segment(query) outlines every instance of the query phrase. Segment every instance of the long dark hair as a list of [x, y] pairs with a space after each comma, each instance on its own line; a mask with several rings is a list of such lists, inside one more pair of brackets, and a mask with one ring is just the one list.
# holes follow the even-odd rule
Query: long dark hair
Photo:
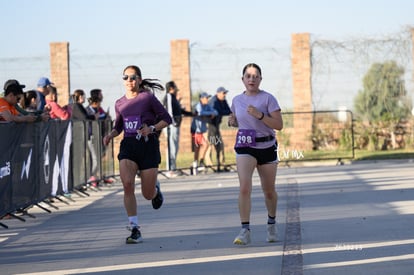
[[141, 71], [139, 67], [135, 65], [128, 65], [123, 71], [124, 74], [127, 69], [133, 69], [135, 72], [142, 80], [141, 84], [139, 85], [139, 89], [142, 90], [148, 90], [152, 91], [157, 90], [163, 91], [164, 89], [164, 87], [159, 83], [157, 83], [161, 81], [157, 79], [142, 79], [142, 75]]

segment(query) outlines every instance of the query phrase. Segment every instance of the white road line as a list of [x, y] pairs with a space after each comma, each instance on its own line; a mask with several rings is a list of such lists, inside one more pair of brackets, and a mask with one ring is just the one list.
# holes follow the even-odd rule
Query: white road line
[[189, 259], [171, 260], [142, 263], [127, 264], [121, 265], [116, 265], [96, 267], [76, 269], [56, 270], [52, 270], [43, 272], [27, 273], [21, 273], [15, 275], [29, 275], [70, 274], [80, 274], [96, 272], [114, 271], [145, 268], [154, 267], [172, 266], [179, 265], [193, 264], [226, 261], [246, 259], [282, 256], [282, 251], [277, 251], [275, 252], [271, 252], [251, 253], [247, 254], [227, 255], [210, 257], [206, 257]]
[[17, 233], [3, 233], [5, 234], [0, 234], [0, 243], [6, 240], [11, 236], [14, 236], [19, 234]]
[[310, 269], [325, 268], [334, 267], [336, 268], [342, 266], [349, 266], [354, 265], [369, 264], [383, 262], [387, 262], [401, 260], [414, 260], [414, 254], [404, 254], [406, 255], [391, 256], [385, 257], [381, 257], [365, 259], [349, 261], [335, 262], [325, 263], [306, 265], [302, 268], [306, 269]]

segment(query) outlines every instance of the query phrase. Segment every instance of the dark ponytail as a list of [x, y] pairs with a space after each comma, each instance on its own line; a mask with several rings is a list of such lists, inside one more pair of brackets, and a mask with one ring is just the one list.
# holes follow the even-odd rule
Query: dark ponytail
[[129, 65], [122, 71], [124, 72], [128, 69], [133, 69], [135, 72], [142, 80], [141, 84], [139, 85], [139, 89], [142, 90], [151, 90], [149, 91], [159, 90], [163, 91], [165, 89], [164, 88], [159, 82], [161, 81], [157, 79], [142, 79], [142, 75], [141, 71], [139, 67], [134, 65]]

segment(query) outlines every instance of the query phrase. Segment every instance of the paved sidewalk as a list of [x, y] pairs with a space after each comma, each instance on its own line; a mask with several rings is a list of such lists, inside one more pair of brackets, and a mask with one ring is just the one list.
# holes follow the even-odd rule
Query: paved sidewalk
[[58, 209], [49, 214], [35, 207], [28, 211], [37, 218], [26, 217], [26, 223], [15, 220], [4, 220], [10, 229], [0, 229], [0, 274], [256, 274], [412, 274], [414, 255], [414, 176], [413, 163], [408, 161], [380, 161], [338, 166], [331, 166], [279, 168], [277, 187], [279, 192], [278, 217], [280, 242], [272, 244], [266, 243], [266, 212], [257, 174], [252, 197], [252, 245], [245, 247], [234, 246], [232, 242], [239, 230], [239, 218], [237, 204], [238, 182], [236, 173], [222, 173], [204, 174], [166, 179], [160, 176], [165, 203], [160, 210], [153, 210], [150, 201], [145, 201], [139, 193], [139, 219], [144, 240], [142, 244], [126, 245], [126, 218], [122, 203], [122, 191], [120, 183], [110, 188], [104, 186], [100, 192], [89, 191], [91, 197], [83, 198], [72, 196], [76, 201], [69, 204], [57, 203]]

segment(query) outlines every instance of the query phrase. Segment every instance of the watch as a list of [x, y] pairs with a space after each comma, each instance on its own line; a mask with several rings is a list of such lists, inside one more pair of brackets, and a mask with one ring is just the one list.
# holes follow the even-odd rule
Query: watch
[[153, 125], [149, 126], [150, 130], [151, 128], [151, 133], [154, 133], [156, 131], [156, 127]]

